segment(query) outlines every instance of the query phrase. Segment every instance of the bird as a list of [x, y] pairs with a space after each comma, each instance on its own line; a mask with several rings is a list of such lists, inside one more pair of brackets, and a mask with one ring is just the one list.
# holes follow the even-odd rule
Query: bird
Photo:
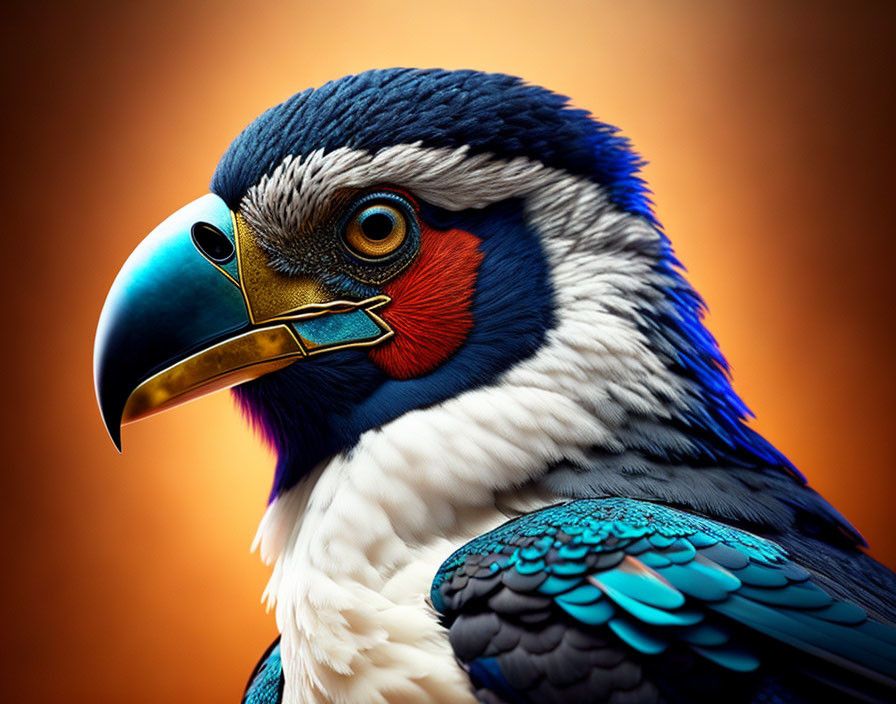
[[705, 303], [689, 282], [653, 209], [639, 154], [621, 132], [556, 93], [516, 77], [479, 71], [399, 68], [366, 70], [299, 93], [261, 114], [230, 144], [214, 171], [209, 192], [173, 214], [136, 247], [110, 288], [97, 328], [94, 370], [99, 407], [109, 434], [120, 450], [121, 427], [217, 390], [231, 388], [237, 404], [277, 457], [270, 497], [254, 544], [273, 571], [265, 593], [281, 633], [252, 672], [242, 699], [248, 704], [432, 702], [505, 704], [551, 702], [800, 704], [823, 700], [896, 702], [896, 576], [870, 556], [862, 536], [771, 443], [750, 426], [751, 413], [733, 388], [729, 366], [705, 323]]

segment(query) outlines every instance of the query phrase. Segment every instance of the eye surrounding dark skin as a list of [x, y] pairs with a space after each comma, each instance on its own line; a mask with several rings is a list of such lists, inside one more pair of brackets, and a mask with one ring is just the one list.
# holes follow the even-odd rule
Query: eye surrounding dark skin
[[276, 250], [279, 260], [275, 268], [289, 275], [311, 277], [339, 290], [342, 296], [366, 297], [377, 294], [377, 288], [392, 280], [408, 267], [419, 252], [421, 223], [418, 217], [419, 206], [412, 195], [387, 187], [374, 187], [359, 191], [348, 190], [335, 194], [327, 213], [307, 231], [294, 232], [258, 233], [267, 250]]

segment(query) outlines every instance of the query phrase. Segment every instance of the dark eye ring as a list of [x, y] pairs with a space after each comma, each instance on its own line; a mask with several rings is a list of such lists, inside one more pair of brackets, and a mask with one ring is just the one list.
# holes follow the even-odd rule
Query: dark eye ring
[[344, 238], [350, 248], [363, 257], [372, 258], [384, 257], [392, 253], [404, 242], [409, 229], [406, 215], [399, 209], [384, 203], [377, 203], [364, 208], [354, 215], [345, 227]]

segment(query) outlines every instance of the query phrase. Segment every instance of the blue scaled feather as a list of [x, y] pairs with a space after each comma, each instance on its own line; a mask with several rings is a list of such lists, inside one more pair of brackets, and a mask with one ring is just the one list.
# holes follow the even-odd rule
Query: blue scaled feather
[[284, 680], [280, 651], [279, 638], [268, 649], [262, 657], [251, 676], [242, 700], [242, 704], [280, 704], [283, 696]]
[[656, 573], [649, 570], [634, 572], [630, 569], [624, 569], [620, 568], [603, 571], [594, 577], [601, 589], [608, 593], [615, 592], [621, 596], [630, 597], [646, 605], [661, 609], [677, 609], [685, 603], [684, 595], [663, 579], [657, 578]]
[[[737, 694], [738, 701], [760, 701], [774, 677], [788, 678], [789, 691], [811, 693], [816, 676], [850, 693], [852, 677], [870, 677], [882, 690], [896, 694], [896, 628], [872, 621], [862, 609], [828, 594], [774, 542], [711, 520], [660, 505], [622, 498], [575, 500], [516, 518], [465, 545], [444, 562], [432, 584], [432, 599], [454, 639], [469, 643], [484, 637], [472, 650], [491, 653], [490, 667], [505, 674], [505, 663], [528, 663], [527, 685], [516, 682], [516, 696], [527, 702], [534, 691], [559, 698], [570, 680], [562, 665], [569, 652], [558, 650], [528, 655], [520, 637], [505, 638], [515, 644], [510, 651], [496, 645], [510, 633], [538, 633], [542, 622], [561, 627], [576, 640], [578, 651], [604, 653], [614, 647], [646, 672], [671, 668], [688, 652], [707, 668], [720, 668], [728, 677], [707, 676], [721, 697]], [[477, 576], [457, 582], [468, 561], [491, 564], [488, 591], [475, 590]], [[656, 676], [665, 698], [679, 700], [684, 685]], [[492, 626], [489, 634], [470, 632], [468, 624], [488, 613]], [[527, 620], [521, 620], [518, 606], [521, 596], [529, 596]], [[587, 690], [576, 690], [575, 701], [588, 701]], [[752, 676], [762, 668], [766, 678]]]
[[560, 607], [577, 621], [586, 625], [593, 626], [602, 625], [611, 619], [615, 613], [613, 606], [605, 600], [589, 604], [579, 604], [567, 601], [560, 596], [555, 601]]
[[609, 627], [624, 643], [640, 653], [650, 655], [656, 655], [666, 650], [669, 644], [667, 640], [652, 633], [636, 622], [618, 618], [610, 621]]

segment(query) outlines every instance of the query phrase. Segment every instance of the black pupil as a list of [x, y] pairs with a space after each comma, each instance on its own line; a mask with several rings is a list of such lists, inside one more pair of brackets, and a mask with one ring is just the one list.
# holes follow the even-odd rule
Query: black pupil
[[371, 240], [382, 240], [389, 236], [394, 228], [394, 223], [393, 219], [390, 215], [380, 212], [375, 212], [363, 218], [360, 224], [361, 229], [365, 237]]
[[211, 261], [220, 264], [229, 262], [235, 254], [235, 248], [230, 239], [218, 228], [208, 222], [197, 222], [192, 226], [191, 233], [193, 241], [198, 250]]

